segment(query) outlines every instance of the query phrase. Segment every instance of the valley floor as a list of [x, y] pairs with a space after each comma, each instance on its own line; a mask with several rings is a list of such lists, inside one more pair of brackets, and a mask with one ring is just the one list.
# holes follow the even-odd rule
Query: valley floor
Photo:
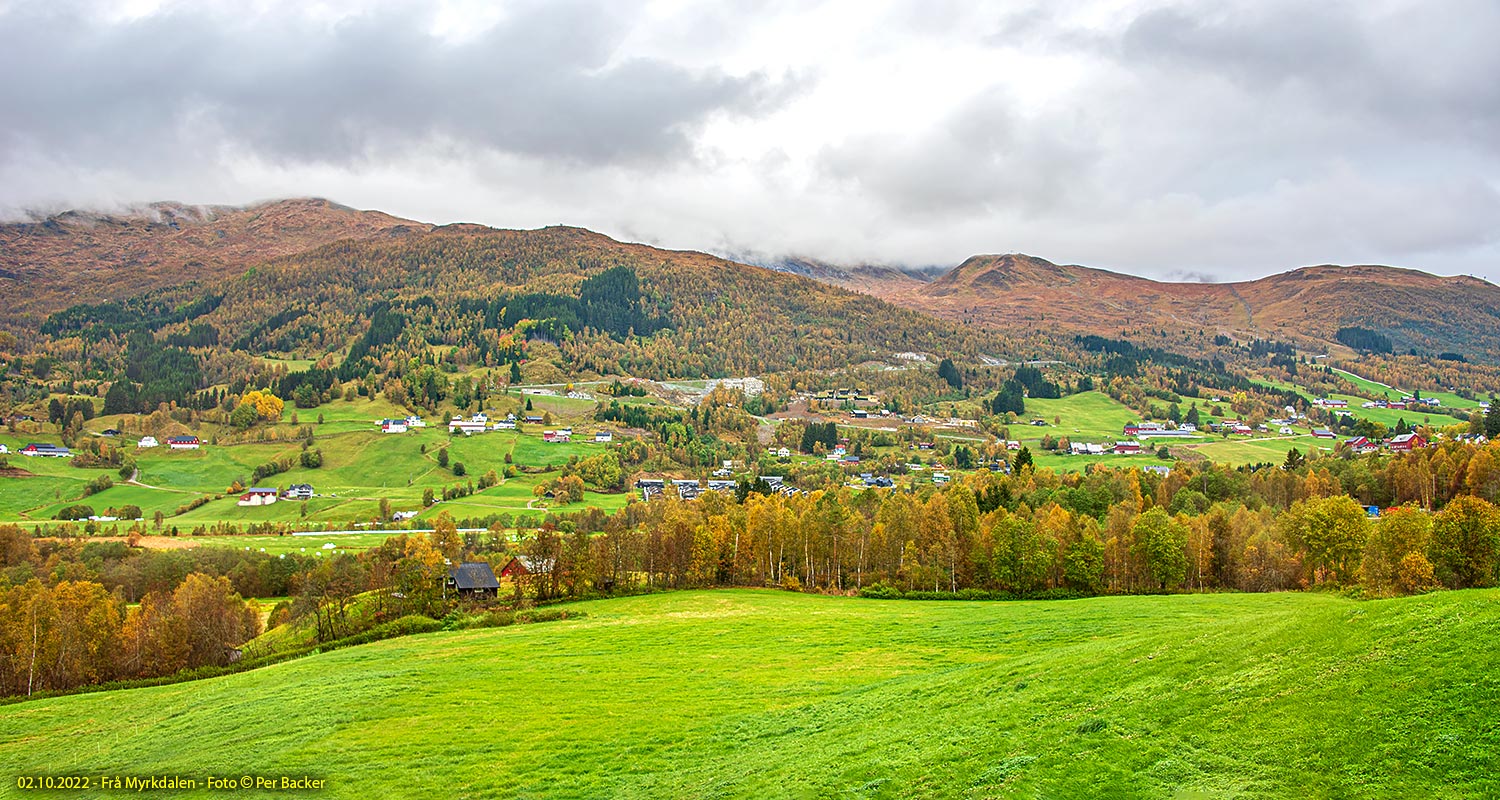
[[[1311, 593], [1100, 598], [1074, 601], [986, 603], [881, 601], [757, 591], [685, 592], [578, 604], [588, 617], [552, 624], [424, 635], [361, 646], [208, 681], [26, 702], [0, 707], [0, 759], [9, 774], [311, 775], [328, 779], [327, 797], [1410, 797], [1495, 796], [1500, 786], [1500, 590], [1482, 590], [1369, 602]], [[0, 796], [18, 793], [7, 779]]]

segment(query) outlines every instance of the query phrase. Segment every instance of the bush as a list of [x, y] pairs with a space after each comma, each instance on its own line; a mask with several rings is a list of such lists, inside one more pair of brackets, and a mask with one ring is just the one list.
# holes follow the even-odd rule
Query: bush
[[901, 599], [903, 595], [900, 589], [878, 582], [862, 588], [859, 593], [859, 597], [875, 599]]
[[95, 511], [91, 506], [82, 504], [66, 506], [58, 511], [54, 518], [58, 520], [79, 520], [86, 519], [95, 515]]

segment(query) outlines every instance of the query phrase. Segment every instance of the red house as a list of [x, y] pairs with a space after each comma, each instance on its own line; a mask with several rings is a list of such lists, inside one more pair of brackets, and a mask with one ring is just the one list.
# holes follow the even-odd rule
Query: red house
[[1391, 438], [1388, 442], [1388, 446], [1390, 450], [1400, 452], [1407, 452], [1419, 448], [1423, 448], [1427, 446], [1427, 441], [1421, 435], [1414, 433], [1407, 433]]
[[1113, 450], [1115, 454], [1129, 455], [1141, 453], [1141, 445], [1137, 442], [1117, 442]]

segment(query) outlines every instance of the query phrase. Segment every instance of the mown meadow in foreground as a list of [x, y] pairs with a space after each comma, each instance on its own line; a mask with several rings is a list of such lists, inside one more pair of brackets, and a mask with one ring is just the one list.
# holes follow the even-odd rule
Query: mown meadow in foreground
[[420, 635], [340, 650], [245, 673], [177, 685], [38, 700], [0, 707], [0, 760], [12, 774], [314, 775], [328, 778], [328, 797], [1089, 797], [1494, 797], [1500, 785], [1500, 590], [1469, 590], [1366, 603], [1320, 593], [1133, 596], [1045, 602], [924, 602], [834, 598], [769, 591], [684, 592], [575, 604], [587, 617], [550, 624]]

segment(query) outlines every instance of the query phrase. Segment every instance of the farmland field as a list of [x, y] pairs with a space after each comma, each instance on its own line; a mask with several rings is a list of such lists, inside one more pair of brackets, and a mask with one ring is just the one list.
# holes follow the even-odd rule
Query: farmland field
[[[1037, 435], [1049, 433], [1055, 436], [1067, 436], [1082, 441], [1111, 441], [1122, 439], [1124, 424], [1141, 419], [1138, 413], [1101, 392], [1085, 392], [1058, 399], [1027, 398], [1025, 419], [1041, 418], [1050, 423], [1048, 427], [1034, 429]], [[1031, 432], [1024, 428], [1024, 419], [1021, 426], [1012, 426], [1013, 438], [1021, 439]], [[1051, 424], [1055, 418], [1061, 419], [1056, 425]]]
[[25, 702], [0, 708], [0, 759], [18, 774], [314, 775], [328, 778], [330, 797], [495, 796], [692, 797], [1328, 797], [1493, 796], [1500, 791], [1500, 734], [1494, 710], [1500, 702], [1500, 590], [1446, 592], [1397, 600], [1358, 602], [1326, 594], [1200, 595], [1002, 603], [875, 601], [744, 590], [669, 594], [577, 604], [587, 618], [548, 624], [417, 636], [360, 646], [209, 681]]

